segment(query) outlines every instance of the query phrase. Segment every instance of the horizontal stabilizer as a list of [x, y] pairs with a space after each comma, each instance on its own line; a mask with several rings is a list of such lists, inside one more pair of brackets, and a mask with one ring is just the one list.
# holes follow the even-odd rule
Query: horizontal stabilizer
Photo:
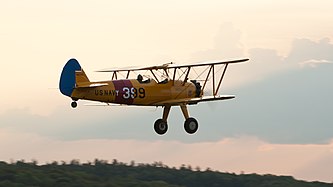
[[89, 82], [85, 83], [82, 83], [76, 86], [78, 87], [75, 88], [93, 88], [105, 86], [110, 85], [107, 83], [96, 83]]
[[112, 106], [123, 106], [120, 104], [109, 103], [97, 102], [92, 102], [84, 104], [84, 106], [105, 106], [103, 107]]

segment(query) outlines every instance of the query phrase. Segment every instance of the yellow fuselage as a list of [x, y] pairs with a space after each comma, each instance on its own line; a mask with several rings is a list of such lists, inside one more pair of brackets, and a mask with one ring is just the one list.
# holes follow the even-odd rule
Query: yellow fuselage
[[156, 81], [152, 80], [146, 83], [137, 81], [136, 79], [124, 79], [122, 80], [117, 80], [98, 82], [94, 82], [97, 84], [104, 84], [104, 86], [90, 87], [81, 88], [79, 87], [74, 89], [72, 93], [71, 97], [75, 99], [80, 99], [96, 101], [111, 103], [133, 105], [160, 105], [156, 103], [159, 103], [165, 101], [179, 99], [192, 98], [196, 97], [196, 89], [195, 85], [191, 82], [185, 82], [177, 80], [170, 80], [165, 83], [157, 83]]

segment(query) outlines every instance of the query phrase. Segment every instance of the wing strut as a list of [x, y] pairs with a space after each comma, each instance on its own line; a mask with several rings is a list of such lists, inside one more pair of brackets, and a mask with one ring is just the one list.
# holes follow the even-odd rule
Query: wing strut
[[112, 76], [112, 80], [117, 80], [117, 73], [118, 72], [114, 71]]
[[203, 95], [203, 91], [206, 85], [208, 79], [213, 66], [211, 66], [208, 73], [203, 86], [201, 90], [201, 94], [199, 95]]
[[[224, 78], [226, 71], [227, 68], [229, 63], [225, 63], [224, 69], [222, 74], [219, 80], [218, 79], [218, 83], [216, 86], [215, 74], [218, 72], [215, 72], [215, 64], [210, 65], [210, 68], [208, 72], [205, 80], [201, 90], [201, 95], [203, 95], [203, 91], [205, 88], [208, 81], [211, 76], [212, 80], [212, 85], [213, 91], [212, 89], [212, 94], [215, 98], [218, 94], [218, 92], [221, 86], [223, 78]], [[218, 69], [217, 71], [219, 71]]]
[[212, 66], [212, 70], [213, 84], [213, 93], [212, 93], [214, 97], [215, 95], [214, 96], [215, 90], [215, 69], [213, 64]]
[[177, 69], [178, 68], [174, 68], [173, 79], [172, 78], [173, 82], [173, 86], [174, 86], [176, 73]]
[[186, 75], [183, 82], [183, 86], [184, 86], [188, 79], [188, 77], [191, 67], [188, 67]]
[[158, 82], [159, 82], [158, 78], [157, 78], [152, 69], [150, 71], [156, 80]]
[[130, 70], [128, 70], [126, 77], [127, 80], [129, 78]]
[[225, 66], [225, 67], [222, 74], [219, 82], [216, 90], [215, 91], [214, 96], [216, 96], [221, 84], [226, 71], [228, 64], [228, 62]]

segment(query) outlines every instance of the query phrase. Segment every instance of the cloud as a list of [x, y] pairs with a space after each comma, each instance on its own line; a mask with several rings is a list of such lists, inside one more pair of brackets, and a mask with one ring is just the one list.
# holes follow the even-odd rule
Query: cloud
[[189, 61], [197, 61], [223, 59], [234, 59], [246, 57], [250, 58], [249, 62], [244, 64], [231, 66], [228, 68], [226, 80], [224, 84], [224, 88], [237, 88], [263, 80], [268, 77], [273, 76], [302, 67], [305, 65], [315, 66], [324, 65], [318, 62], [333, 62], [333, 45], [329, 38], [323, 38], [318, 41], [302, 38], [294, 39], [292, 42], [290, 52], [285, 56], [279, 55], [275, 49], [265, 48], [246, 48], [242, 41], [243, 33], [231, 23], [225, 23], [221, 25], [220, 29], [215, 38], [213, 47], [210, 49], [199, 51], [192, 54]]
[[295, 39], [293, 42], [291, 51], [285, 59], [286, 62], [290, 63], [294, 63], [296, 64], [304, 62], [311, 60], [322, 61], [333, 61], [333, 45], [330, 40], [329, 38], [322, 38], [322, 39], [318, 41], [314, 41], [309, 39], [301, 38], [303, 39]]
[[[31, 112], [28, 108], [22, 109], [12, 109], [0, 115], [0, 127], [23, 132], [37, 133], [38, 134], [64, 140], [90, 139], [97, 138], [129, 138], [129, 137], [141, 139], [156, 137], [152, 130], [152, 125], [155, 118], [158, 118], [157, 114], [161, 114], [156, 112], [151, 112], [152, 108], [145, 108], [131, 107], [101, 107], [83, 106], [85, 102], [79, 102], [78, 110], [70, 108], [69, 103], [64, 103], [48, 116], [43, 116], [31, 113]], [[147, 118], [142, 118], [143, 115]], [[150, 124], [148, 126], [143, 124]], [[151, 116], [148, 119], [147, 116]]]
[[[186, 134], [183, 128], [184, 119], [178, 107], [173, 107], [169, 119], [169, 132], [163, 136], [156, 135], [152, 128], [154, 121], [162, 116], [162, 110], [153, 108], [109, 107], [85, 107], [81, 105], [74, 110], [69, 107], [69, 100], [58, 93], [53, 97], [59, 97], [58, 108], [51, 114], [42, 116], [30, 113], [30, 109], [16, 109], [0, 114], [0, 127], [7, 128], [23, 132], [33, 132], [43, 136], [49, 136], [60, 140], [107, 139], [113, 139], [162, 140], [189, 142], [212, 141], [217, 141], [224, 137], [234, 137], [240, 135], [255, 136], [272, 143], [298, 144], [321, 143], [327, 143], [333, 136], [333, 130], [331, 112], [333, 89], [331, 85], [333, 66], [329, 63], [324, 63], [332, 60], [331, 54], [312, 54], [313, 50], [326, 53], [333, 46], [328, 39], [323, 39], [317, 42], [306, 39], [296, 39], [292, 46], [290, 54], [285, 58], [272, 49], [255, 48], [245, 52], [240, 41], [242, 33], [230, 24], [225, 24], [221, 27], [221, 31], [216, 38], [216, 45], [211, 49], [193, 54], [193, 59], [199, 60], [217, 57], [223, 53], [231, 55], [247, 53], [250, 55], [250, 62], [229, 66], [220, 94], [236, 94], [236, 99], [228, 101], [214, 103], [214, 110], [210, 104], [201, 104], [189, 107], [191, 116], [196, 117], [199, 122], [199, 130], [193, 137]], [[305, 64], [315, 64], [318, 68], [300, 68], [299, 62], [306, 62]], [[46, 97], [46, 102], [42, 102], [43, 105], [51, 103], [50, 97]], [[231, 51], [225, 50], [230, 47]], [[40, 98], [35, 96], [36, 101]]]
[[242, 32], [239, 29], [235, 28], [233, 24], [229, 22], [230, 23], [226, 23], [222, 24], [215, 38], [214, 39], [214, 44], [213, 48], [196, 52], [191, 55], [191, 57], [190, 61], [210, 60], [225, 59], [231, 58], [240, 57], [244, 56], [245, 50], [244, 52], [244, 47], [241, 41]]
[[308, 66], [314, 68], [315, 68], [322, 64], [332, 64], [333, 62], [331, 61], [325, 60], [321, 60], [309, 59], [311, 60], [307, 60], [303, 62], [301, 62], [299, 63], [300, 67], [303, 67], [301, 68]]
[[[235, 100], [214, 103], [214, 110], [208, 104], [202, 103], [198, 105], [189, 107], [191, 115], [199, 120], [199, 130], [193, 137], [186, 134], [183, 128], [184, 119], [178, 107], [173, 107], [168, 120], [169, 126], [168, 133], [163, 136], [156, 135], [152, 127], [155, 120], [163, 115], [161, 108], [105, 107], [94, 107], [80, 106], [74, 110], [69, 107], [69, 101], [64, 99], [62, 104], [52, 113], [47, 116], [33, 115], [28, 109], [8, 111], [0, 115], [0, 127], [7, 128], [23, 132], [33, 132], [43, 136], [47, 136], [62, 140], [105, 139], [131, 139], [151, 141], [162, 140], [189, 142], [217, 141], [224, 137], [230, 138], [240, 135], [254, 136], [271, 143], [298, 144], [320, 144], [327, 143], [333, 136], [333, 130], [331, 112], [333, 89], [331, 85], [333, 67], [329, 59], [312, 60], [318, 58], [324, 58], [324, 55], [318, 55], [313, 57], [301, 58], [294, 54], [302, 48], [299, 43], [306, 43], [308, 47], [302, 47], [306, 49], [311, 49], [315, 46], [322, 48], [329, 48], [333, 45], [325, 40], [318, 42], [310, 42], [306, 40], [293, 45], [290, 56], [294, 59], [278, 55], [274, 49], [250, 49], [251, 58], [250, 62], [237, 65], [230, 66], [222, 86], [222, 94], [236, 94]], [[236, 80], [249, 82], [236, 87], [225, 87], [225, 83], [232, 82]], [[300, 68], [299, 62], [305, 62], [306, 65], [315, 64], [317, 68]], [[213, 55], [220, 50], [216, 49], [211, 51]], [[306, 56], [308, 51], [303, 51]], [[80, 100], [79, 104], [84, 103]]]
[[[4, 82], [6, 90], [1, 96], [0, 139], [1, 159], [36, 159], [40, 161], [63, 160], [78, 158], [84, 161], [96, 158], [108, 159], [117, 158], [123, 161], [151, 162], [161, 160], [170, 165], [178, 166], [184, 163], [233, 172], [246, 172], [290, 174], [303, 179], [331, 181], [333, 144], [331, 140], [333, 136], [332, 108], [333, 104], [332, 71], [333, 53], [333, 44], [327, 37], [317, 41], [305, 38], [294, 39], [288, 56], [282, 56], [275, 50], [267, 47], [246, 49], [242, 40], [243, 32], [230, 23], [223, 24], [217, 34], [211, 47], [195, 52], [188, 57], [190, 62], [243, 57], [250, 57], [249, 63], [229, 66], [221, 94], [236, 94], [236, 100], [215, 103], [215, 109], [211, 109], [207, 103], [189, 107], [191, 115], [199, 120], [199, 131], [193, 136], [187, 135], [183, 129], [183, 117], [177, 107], [172, 108], [169, 120], [169, 132], [163, 136], [156, 135], [152, 127], [154, 120], [161, 117], [161, 108], [154, 112], [144, 109], [121, 107], [81, 107], [73, 111], [69, 106], [70, 99], [64, 97], [57, 92], [49, 93], [46, 89], [58, 84], [59, 73], [66, 59], [74, 55], [80, 56], [87, 70], [96, 68], [96, 63], [89, 64], [84, 62], [100, 62], [97, 67], [115, 65], [125, 61], [134, 63], [154, 61], [153, 54], [157, 61], [165, 61], [159, 54], [166, 53], [174, 58], [186, 59], [183, 54], [203, 46], [210, 37], [201, 36], [205, 34], [210, 35], [212, 27], [205, 27], [207, 19], [201, 17], [203, 25], [194, 23], [195, 27], [189, 26], [197, 20], [184, 20], [174, 15], [172, 20], [166, 8], [162, 5], [163, 13], [162, 21], [157, 18], [156, 23], [148, 18], [148, 22], [124, 25], [124, 19], [113, 19], [112, 25], [102, 20], [111, 12], [107, 9], [87, 20], [78, 14], [65, 22], [48, 14], [45, 22], [48, 27], [41, 30], [22, 23], [21, 15], [13, 13], [15, 21], [7, 20], [15, 31], [5, 30], [4, 41], [9, 45], [4, 45], [1, 61], [7, 64], [3, 66], [2, 78], [6, 79], [19, 74], [21, 78]], [[271, 41], [272, 36], [284, 37], [287, 33], [278, 31], [278, 35], [268, 32], [263, 35], [271, 38], [262, 38], [262, 32], [258, 32], [261, 40]], [[52, 46], [48, 36], [54, 36], [54, 29], [59, 31]], [[39, 115], [41, 110], [46, 111], [55, 106], [59, 107], [43, 116]], [[31, 108], [17, 109], [17, 106], [32, 106], [37, 112], [31, 113]], [[22, 78], [35, 85], [32, 90], [30, 84], [22, 85]], [[37, 10], [31, 17], [40, 18]], [[90, 37], [97, 31], [101, 37]], [[132, 20], [131, 16], [125, 15], [121, 18]], [[31, 72], [31, 68], [46, 71]], [[32, 24], [40, 27], [40, 20]], [[212, 25], [216, 25], [216, 20], [210, 19]], [[21, 29], [30, 31], [22, 35]], [[13, 111], [3, 106], [13, 106]], [[118, 12], [111, 11], [117, 18]], [[71, 23], [78, 18], [78, 24]], [[318, 35], [318, 28], [312, 27]], [[87, 28], [90, 22], [94, 27]], [[142, 18], [151, 17], [149, 13]], [[204, 26], [208, 32], [202, 32]], [[69, 42], [74, 45], [62, 45]], [[252, 21], [249, 26], [254, 28]], [[53, 51], [63, 51], [58, 54]], [[90, 10], [87, 5], [84, 9]]]
[[287, 175], [292, 175], [299, 179], [310, 180], [317, 180], [331, 182], [332, 178], [329, 174], [333, 173], [333, 167], [329, 167], [333, 164], [333, 142], [325, 145], [301, 145], [293, 144], [289, 145], [279, 144], [272, 144], [261, 140], [255, 137], [244, 136], [232, 138], [227, 138], [214, 142], [183, 143], [178, 141], [146, 141], [110, 139], [91, 139], [71, 141], [63, 141], [41, 136], [31, 133], [22, 133], [0, 128], [0, 149], [3, 150], [0, 159], [7, 161], [24, 159], [28, 161], [32, 159], [36, 159], [41, 163], [56, 161], [69, 161], [72, 159], [79, 159], [81, 162], [92, 161], [96, 158], [109, 160], [116, 159], [120, 161], [129, 163], [132, 159], [138, 163], [151, 163], [155, 161], [161, 161], [170, 166], [180, 167], [183, 164], [194, 167], [199, 166], [203, 171], [208, 167], [214, 170], [239, 173], [243, 172], [248, 173]]
[[261, 48], [257, 48], [249, 49], [250, 60], [251, 60], [249, 64], [247, 64], [247, 70], [249, 73], [254, 72], [252, 76], [247, 75], [246, 79], [254, 81], [257, 80], [263, 80], [268, 78], [274, 76], [288, 72], [294, 71], [295, 69], [307, 67], [316, 67], [324, 65], [329, 64], [333, 61], [333, 45], [328, 38], [324, 38], [318, 41], [308, 40], [310, 39], [301, 38], [303, 39], [294, 39], [292, 44], [291, 49], [287, 56], [278, 55], [276, 50], [272, 49]]
[[[214, 133], [205, 128], [200, 130], [208, 130], [204, 133], [209, 133], [211, 139], [224, 136], [231, 137], [235, 135], [244, 134], [257, 136], [267, 141], [277, 143], [324, 143], [333, 137], [333, 132], [331, 112], [333, 89], [331, 85], [333, 66], [330, 62], [333, 62], [333, 45], [328, 38], [324, 38], [318, 41], [302, 38], [293, 40], [290, 52], [285, 56], [279, 55], [276, 50], [265, 48], [253, 48], [246, 51], [239, 50], [239, 45], [242, 32], [234, 32], [237, 37], [216, 37], [219, 41], [215, 42], [226, 46], [230, 45], [232, 49], [237, 52], [248, 53], [250, 58], [248, 63], [237, 65], [233, 65], [229, 67], [222, 87], [222, 94], [235, 94], [237, 99], [217, 104], [216, 111], [209, 111], [208, 107], [204, 109], [197, 109], [203, 111], [208, 111], [200, 120], [204, 125], [208, 125], [215, 128]], [[216, 45], [213, 49], [193, 54], [194, 58], [214, 57], [223, 54], [223, 47]], [[222, 27], [222, 29], [236, 31], [234, 27], [229, 25], [229, 29]], [[303, 68], [309, 66], [314, 66], [318, 68]], [[224, 35], [222, 31], [218, 35]], [[217, 123], [215, 119], [220, 119]], [[214, 120], [207, 119], [212, 117]]]

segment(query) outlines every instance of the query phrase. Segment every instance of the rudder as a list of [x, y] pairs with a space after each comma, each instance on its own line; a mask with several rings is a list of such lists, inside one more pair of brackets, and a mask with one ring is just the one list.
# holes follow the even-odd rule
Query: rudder
[[82, 69], [79, 63], [76, 59], [70, 59], [66, 64], [63, 69], [61, 75], [59, 85], [60, 90], [62, 94], [67, 96], [70, 97], [75, 87], [76, 81], [76, 71], [82, 71]]

